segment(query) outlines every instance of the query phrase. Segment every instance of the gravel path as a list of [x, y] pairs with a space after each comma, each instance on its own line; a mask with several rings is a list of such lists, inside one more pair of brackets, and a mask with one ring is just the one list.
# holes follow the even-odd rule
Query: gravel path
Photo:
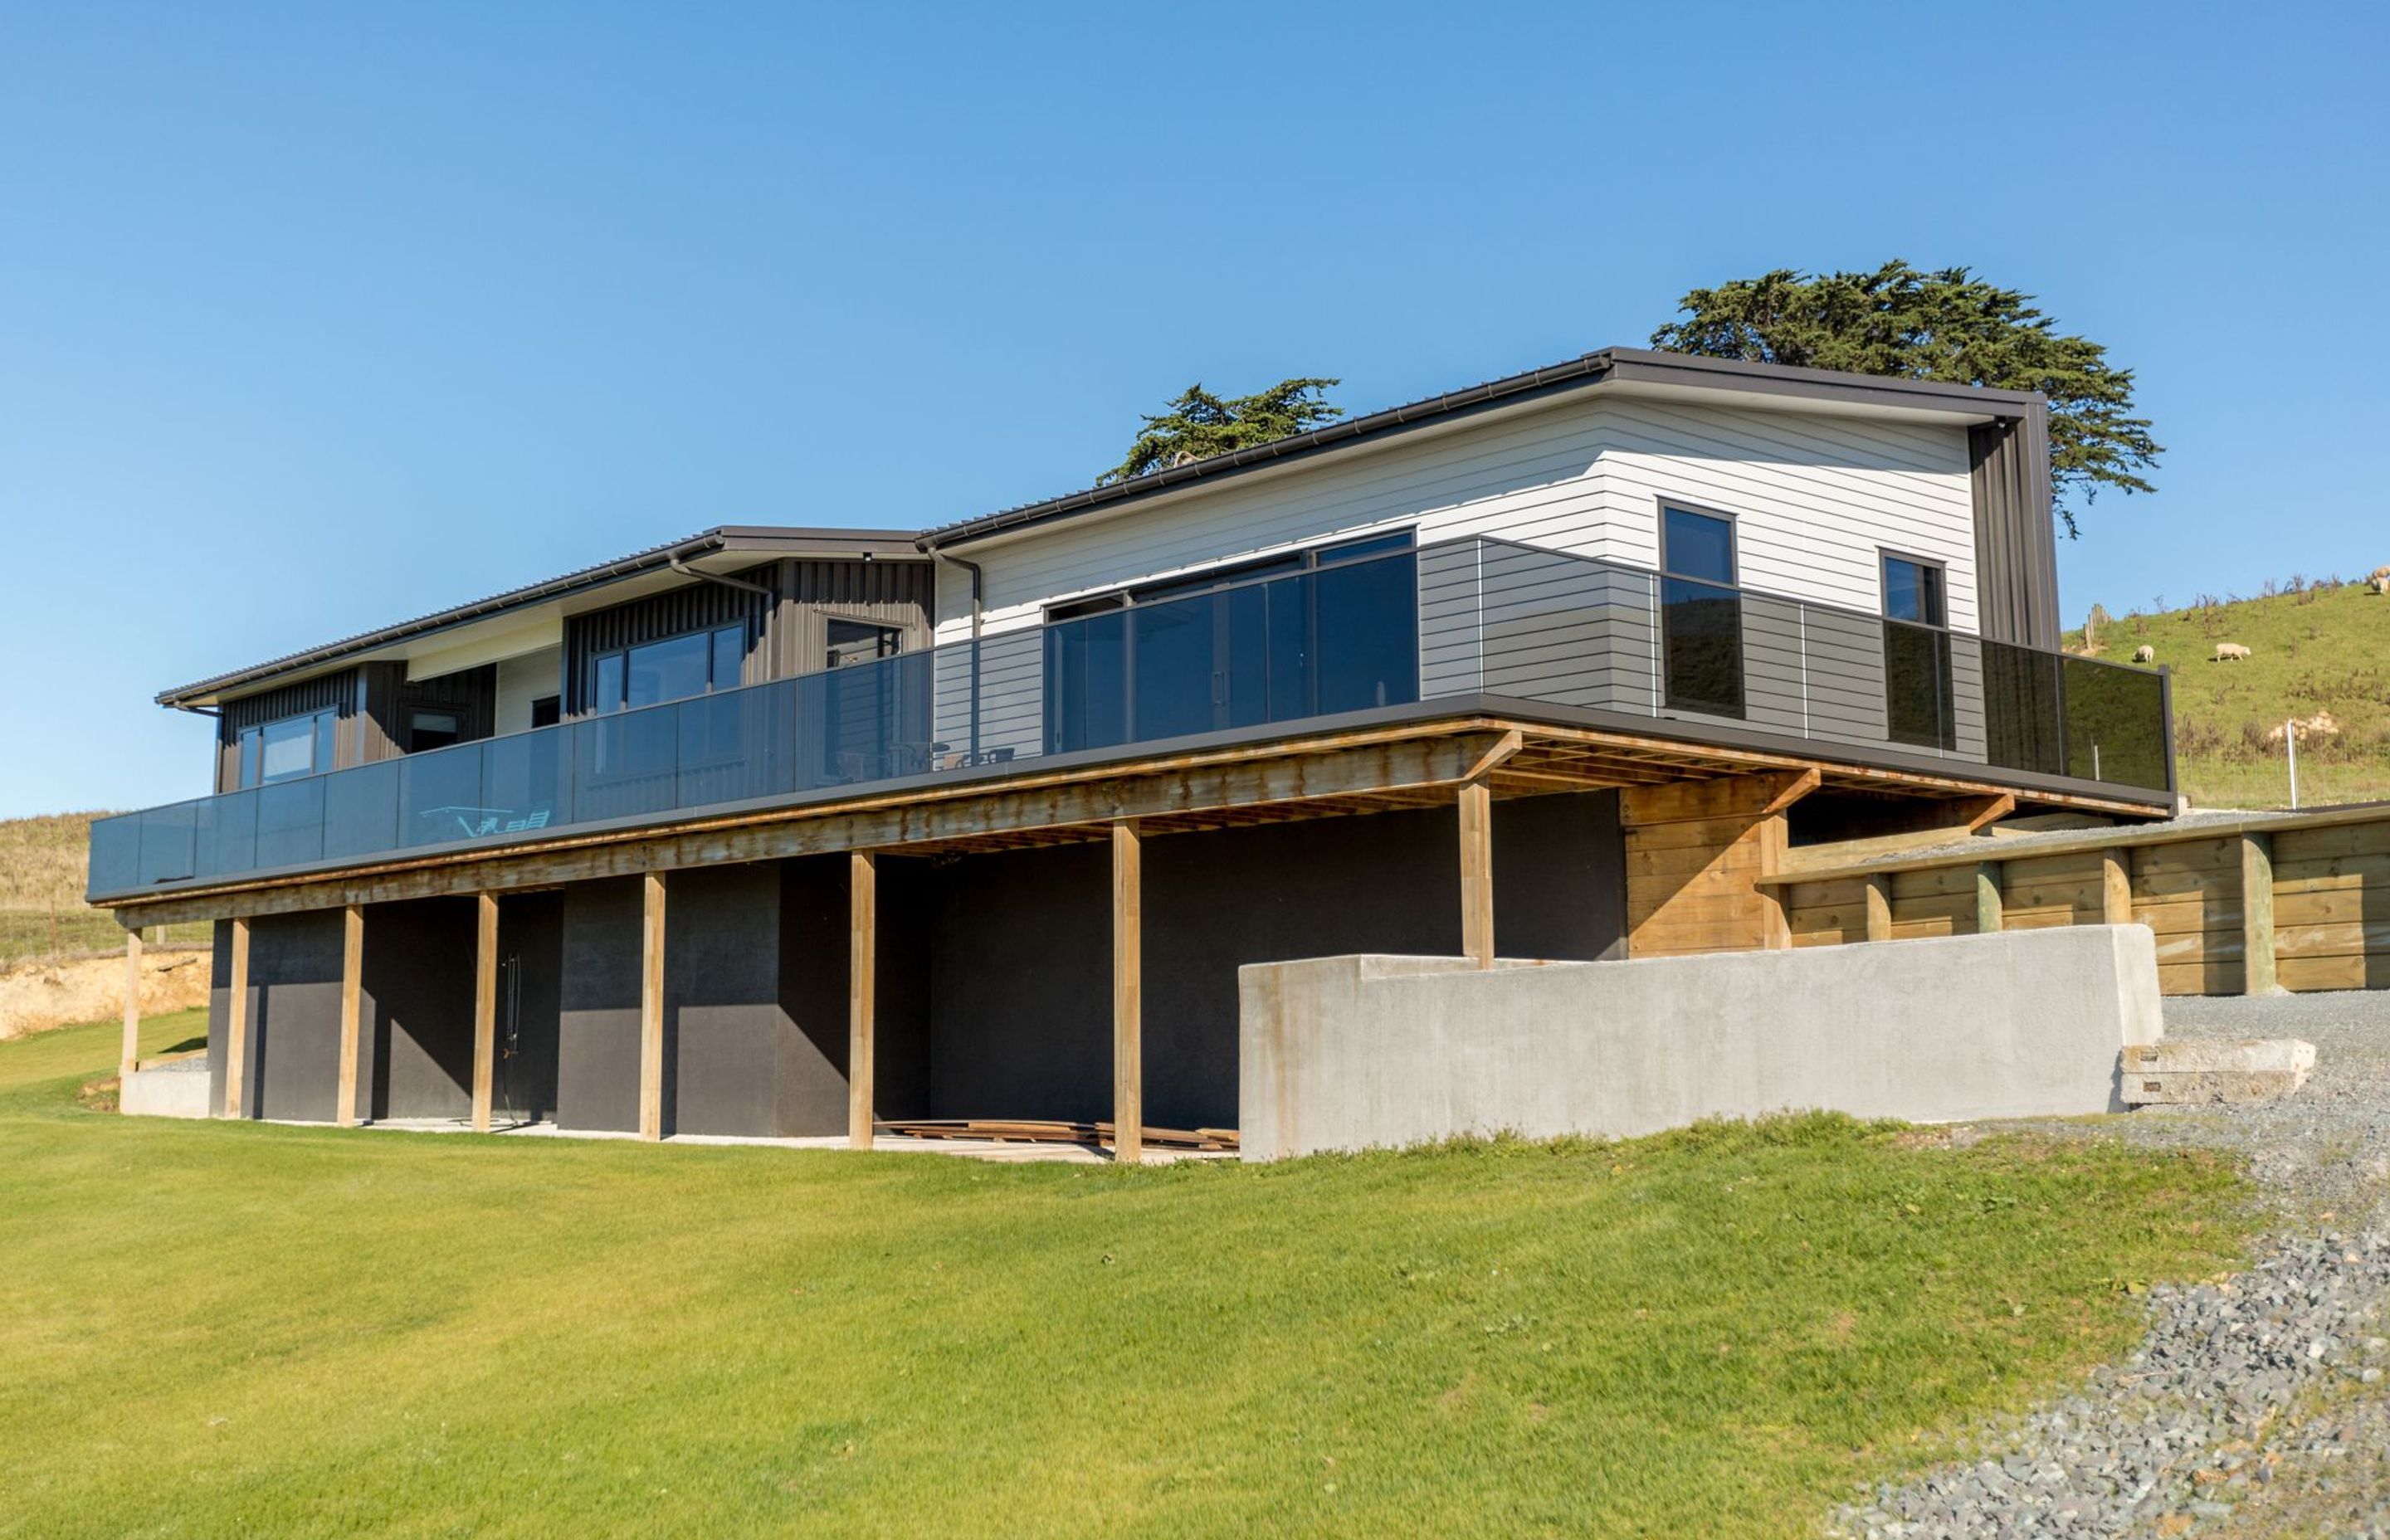
[[2150, 1109], [2096, 1123], [2051, 1123], [2050, 1130], [2162, 1145], [2220, 1148], [2242, 1153], [2275, 1219], [2249, 1270], [2225, 1282], [2152, 1290], [2150, 1335], [2127, 1360], [2100, 1368], [2065, 1397], [1985, 1438], [1985, 1457], [1877, 1492], [1834, 1516], [1835, 1534], [1878, 1537], [2279, 1535], [2390, 1536], [2390, 991], [2258, 999], [2178, 999], [2166, 1002], [2167, 1034], [2177, 1037], [2303, 1037], [2318, 1046], [2318, 1069], [2297, 1097], [2234, 1109]]

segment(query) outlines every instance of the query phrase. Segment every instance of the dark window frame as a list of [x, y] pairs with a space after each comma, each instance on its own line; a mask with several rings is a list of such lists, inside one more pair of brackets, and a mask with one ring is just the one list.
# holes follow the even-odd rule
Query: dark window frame
[[[905, 651], [906, 628], [900, 624], [850, 616], [826, 615], [823, 619], [823, 657], [826, 669], [838, 669], [860, 666], [899, 656]], [[836, 639], [835, 633], [842, 626], [870, 632], [879, 648], [868, 657], [841, 658], [842, 644]]]
[[[585, 665], [585, 715], [604, 715], [626, 710], [631, 677], [630, 654], [641, 649], [696, 637], [704, 638], [708, 683], [702, 694], [713, 694], [744, 687], [747, 661], [753, 655], [758, 631], [752, 620], [743, 619], [689, 628], [592, 653]], [[739, 634], [739, 678], [725, 685], [714, 678], [718, 658], [715, 638], [733, 630]], [[610, 661], [620, 662], [616, 698], [610, 701], [600, 699], [599, 680], [605, 664]], [[650, 702], [661, 706], [670, 701]]]
[[1047, 604], [1042, 610], [1042, 624], [1051, 625], [1144, 604], [1169, 603], [1240, 586], [1419, 550], [1416, 526], [1407, 526], [1398, 531], [1340, 539], [1257, 558], [1244, 558], [1166, 579], [1148, 580], [1076, 598]]
[[[236, 790], [247, 790], [264, 786], [277, 785], [327, 774], [337, 768], [340, 724], [345, 713], [340, 706], [324, 706], [309, 711], [296, 712], [243, 726], [234, 733]], [[271, 729], [300, 722], [310, 724], [307, 731], [311, 765], [310, 769], [269, 777], [264, 773], [265, 734]]]
[[[1740, 590], [1742, 586], [1741, 565], [1742, 551], [1739, 514], [1663, 494], [1654, 496], [1657, 570], [1659, 575]], [[1727, 526], [1729, 574], [1723, 583], [1715, 578], [1677, 571], [1669, 563], [1668, 516], [1671, 511], [1720, 521]]]
[[[1950, 630], [1948, 562], [1894, 547], [1879, 547], [1879, 611], [1884, 618], [1946, 631]], [[1934, 575], [1937, 580], [1933, 597], [1942, 611], [1939, 619], [1914, 620], [1891, 614], [1891, 584], [1890, 563], [1903, 562]]]
[[[1658, 610], [1660, 689], [1664, 712], [1740, 720], [1745, 717], [1749, 704], [1741, 607], [1744, 591], [1741, 585], [1740, 517], [1732, 512], [1661, 493], [1653, 497], [1657, 558], [1653, 592]], [[1715, 521], [1726, 528], [1727, 578], [1677, 571], [1671, 560], [1669, 528], [1671, 513]], [[1671, 584], [1687, 584], [1716, 594], [1716, 597], [1680, 597]], [[1715, 606], [1725, 606], [1732, 615], [1731, 624], [1705, 623]], [[1710, 680], [1715, 691], [1703, 687], [1704, 658]], [[1679, 628], [1678, 615], [1692, 616]]]

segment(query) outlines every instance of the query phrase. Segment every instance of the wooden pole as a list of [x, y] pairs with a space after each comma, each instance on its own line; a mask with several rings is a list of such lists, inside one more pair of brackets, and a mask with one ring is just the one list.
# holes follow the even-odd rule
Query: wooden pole
[[1892, 879], [1887, 873], [1865, 878], [1864, 888], [1865, 917], [1864, 923], [1865, 939], [1870, 942], [1884, 942], [1892, 939]]
[[2002, 931], [2004, 925], [2004, 899], [2002, 888], [2002, 865], [1997, 862], [1982, 862], [1977, 865], [1975, 872], [1976, 933], [1988, 934]]
[[849, 1141], [851, 1148], [867, 1150], [872, 1148], [875, 1095], [877, 853], [860, 850], [850, 853], [849, 1067]]
[[120, 1065], [120, 1078], [130, 1077], [138, 1069], [140, 996], [143, 975], [143, 939], [137, 928], [126, 933], [127, 965], [122, 1019], [122, 1037]]
[[[1783, 950], [1792, 947], [1790, 918], [1786, 904], [1787, 891], [1780, 887], [1768, 886], [1756, 889], [1761, 938], [1764, 949]], [[1759, 823], [1759, 852], [1761, 875], [1776, 875], [1782, 870], [1789, 840], [1788, 816], [1780, 811], [1765, 814]]]
[[2102, 879], [2102, 923], [2109, 925], [2129, 924], [2134, 920], [2128, 852], [2122, 850], [2109, 850], [2101, 853]]
[[361, 1021], [361, 980], [364, 925], [362, 905], [351, 905], [344, 908], [340, 1031], [341, 1034], [336, 1120], [340, 1126], [353, 1126], [357, 1123], [356, 1097], [360, 1053]]
[[491, 1128], [495, 1072], [497, 955], [498, 945], [498, 902], [495, 893], [484, 892], [476, 896], [477, 931], [474, 995], [471, 1128], [484, 1134]]
[[1115, 1158], [1130, 1164], [1142, 1160], [1141, 975], [1141, 840], [1137, 823], [1125, 820], [1111, 825], [1112, 886]]
[[2276, 943], [2274, 878], [2269, 835], [2253, 832], [2241, 837], [2241, 865], [2243, 921], [2244, 995], [2272, 995], [2280, 992]]
[[230, 988], [227, 1019], [224, 1116], [231, 1120], [245, 1117], [248, 1046], [250, 920], [243, 916], [231, 919]]
[[1460, 887], [1463, 952], [1480, 969], [1492, 969], [1496, 956], [1491, 839], [1490, 788], [1483, 779], [1463, 783], [1458, 791], [1458, 820], [1460, 849]]
[[662, 871], [650, 869], [643, 877], [642, 967], [640, 1002], [640, 1071], [639, 1136], [649, 1141], [662, 1139], [663, 1124], [665, 880]]

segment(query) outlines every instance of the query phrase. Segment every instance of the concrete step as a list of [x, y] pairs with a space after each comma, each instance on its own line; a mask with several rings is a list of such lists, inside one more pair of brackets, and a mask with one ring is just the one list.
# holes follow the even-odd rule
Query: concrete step
[[2122, 1098], [2128, 1106], [2233, 1104], [2264, 1101], [2294, 1093], [2303, 1085], [2316, 1060], [2316, 1046], [2302, 1039], [2261, 1040], [2165, 1040], [2153, 1045], [2127, 1046], [2124, 1051]]

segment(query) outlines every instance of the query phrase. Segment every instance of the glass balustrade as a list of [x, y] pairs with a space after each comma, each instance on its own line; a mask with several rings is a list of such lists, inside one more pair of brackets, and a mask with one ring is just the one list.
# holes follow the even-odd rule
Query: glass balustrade
[[1231, 584], [799, 677], [638, 708], [95, 822], [89, 891], [100, 898], [248, 875], [532, 840], [565, 828], [648, 822], [697, 810], [809, 797], [1067, 754], [1245, 731], [1469, 695], [1653, 720], [1679, 718], [1848, 750], [1880, 749], [2146, 791], [2166, 790], [2165, 684], [2153, 673], [1492, 539], [1469, 539]]

